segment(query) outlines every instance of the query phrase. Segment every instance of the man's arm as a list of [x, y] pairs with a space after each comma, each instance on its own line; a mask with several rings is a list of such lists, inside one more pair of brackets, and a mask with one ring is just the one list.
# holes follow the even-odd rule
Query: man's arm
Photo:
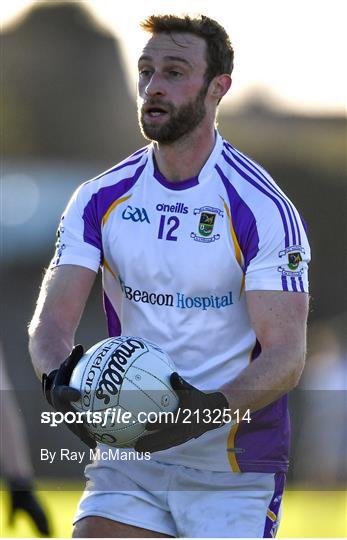
[[[306, 326], [308, 310], [308, 295], [301, 293], [266, 291], [254, 291], [246, 293], [250, 320], [262, 349], [260, 356], [248, 365], [233, 381], [226, 384], [216, 392], [210, 393], [202, 392], [185, 381], [176, 373], [172, 374], [170, 380], [173, 387], [180, 397], [180, 409], [200, 410], [202, 419], [206, 410], [216, 411], [221, 410], [221, 418], [224, 418], [223, 411], [228, 408], [233, 412], [239, 409], [240, 417], [249, 409], [255, 411], [264, 407], [292, 389], [298, 382], [304, 365], [306, 345]], [[208, 430], [217, 428], [223, 425], [223, 421], [206, 423], [197, 420], [195, 414], [191, 424], [179, 422], [164, 424], [159, 423], [146, 426], [149, 431], [158, 430], [140, 437], [134, 448], [140, 452], [152, 452], [164, 450], [200, 436]]]
[[42, 284], [35, 312], [29, 327], [29, 349], [34, 368], [39, 378], [45, 373], [49, 373], [58, 367], [69, 355], [73, 346], [74, 336], [82, 315], [88, 297], [96, 276], [95, 271], [76, 265], [64, 265], [47, 271]]
[[231, 411], [239, 409], [241, 415], [248, 409], [254, 411], [266, 406], [296, 386], [300, 378], [304, 366], [306, 349], [306, 331], [309, 297], [304, 293], [267, 291], [250, 291], [246, 293], [248, 310], [251, 323], [261, 347], [261, 355], [251, 363], [231, 382], [224, 385], [220, 390], [228, 400]]

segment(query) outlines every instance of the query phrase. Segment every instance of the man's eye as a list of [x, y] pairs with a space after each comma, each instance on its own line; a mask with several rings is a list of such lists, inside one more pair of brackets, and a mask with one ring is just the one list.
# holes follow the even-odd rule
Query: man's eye
[[150, 70], [144, 69], [140, 70], [139, 71], [139, 75], [142, 77], [148, 77], [150, 74], [151, 73]]
[[181, 77], [182, 75], [182, 73], [175, 70], [170, 70], [169, 73], [172, 77], [177, 78]]

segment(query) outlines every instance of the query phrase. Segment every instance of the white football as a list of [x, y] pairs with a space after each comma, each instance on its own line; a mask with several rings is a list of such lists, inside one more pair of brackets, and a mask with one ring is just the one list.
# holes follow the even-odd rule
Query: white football
[[170, 376], [175, 370], [175, 365], [167, 354], [157, 345], [143, 338], [130, 336], [120, 336], [103, 340], [92, 347], [86, 352], [78, 363], [71, 376], [70, 385], [80, 391], [81, 399], [73, 404], [76, 411], [98, 413], [96, 421], [86, 423], [89, 432], [96, 442], [118, 447], [133, 447], [139, 437], [145, 433], [146, 419], [149, 412], [153, 421], [155, 417], [154, 413], [173, 412], [177, 409], [179, 402], [178, 397], [170, 385]]

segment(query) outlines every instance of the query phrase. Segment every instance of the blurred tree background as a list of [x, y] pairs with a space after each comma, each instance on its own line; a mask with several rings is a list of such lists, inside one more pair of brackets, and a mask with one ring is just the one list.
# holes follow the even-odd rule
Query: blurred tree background
[[[39, 449], [42, 445], [38, 413], [43, 404], [38, 383], [33, 373], [27, 351], [26, 326], [31, 317], [44, 269], [52, 256], [55, 233], [59, 218], [72, 191], [83, 181], [110, 167], [144, 144], [137, 126], [135, 96], [129, 92], [118, 42], [97, 24], [78, 3], [51, 4], [38, 3], [19, 24], [2, 32], [2, 79], [1, 108], [3, 207], [1, 218], [2, 240], [2, 302], [1, 325], [9, 372], [21, 392], [19, 396], [28, 424], [34, 462], [42, 474], [52, 472], [51, 467], [39, 463]], [[219, 128], [225, 138], [260, 162], [273, 176], [281, 187], [293, 200], [307, 223], [313, 256], [310, 274], [312, 302], [310, 321], [341, 316], [346, 308], [346, 125], [344, 117], [310, 117], [286, 113], [274, 104], [269, 96], [257, 92], [240, 108], [233, 111], [222, 106], [219, 117]], [[106, 336], [106, 327], [102, 313], [100, 283], [96, 284], [78, 335], [78, 340], [87, 347]], [[65, 429], [49, 430], [50, 448], [65, 446], [78, 447], [78, 443]], [[77, 474], [81, 468], [74, 464], [57, 464], [56, 475]]]

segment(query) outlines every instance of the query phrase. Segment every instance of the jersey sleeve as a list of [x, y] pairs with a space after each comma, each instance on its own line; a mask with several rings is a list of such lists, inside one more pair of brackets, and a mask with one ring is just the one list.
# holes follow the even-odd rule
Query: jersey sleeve
[[306, 228], [302, 219], [295, 207], [289, 201], [284, 205], [273, 205], [260, 215], [255, 212], [256, 218], [253, 233], [256, 237], [256, 242], [252, 238], [252, 245], [257, 244], [257, 249], [253, 251], [253, 256], [248, 263], [245, 274], [245, 290], [273, 290], [297, 292], [308, 292], [308, 264], [310, 260], [310, 248], [307, 237]]
[[54, 256], [49, 267], [54, 268], [62, 265], [71, 264], [82, 266], [97, 272], [101, 262], [102, 256], [102, 247], [100, 226], [97, 219], [93, 217], [93, 197], [89, 192], [87, 184], [83, 184], [75, 192], [72, 196], [61, 218], [57, 233], [57, 238]]

